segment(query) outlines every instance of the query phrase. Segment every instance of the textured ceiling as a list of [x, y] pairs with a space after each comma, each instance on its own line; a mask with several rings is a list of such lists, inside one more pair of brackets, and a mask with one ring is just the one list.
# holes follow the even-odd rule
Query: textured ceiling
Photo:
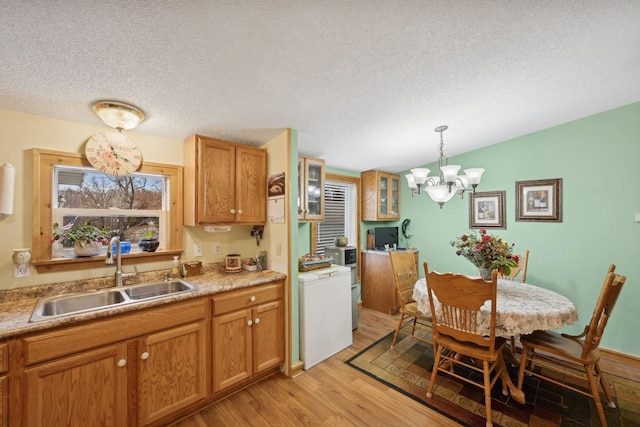
[[444, 139], [448, 157], [640, 100], [640, 1], [634, 0], [393, 1], [327, 0], [220, 1], [202, 0], [167, 1], [119, 0], [0, 0], [0, 109], [92, 124], [100, 124], [90, 107], [97, 100], [108, 99], [131, 103], [143, 109], [147, 118], [135, 131], [183, 140], [193, 132], [260, 146], [286, 128], [297, 129], [300, 153], [324, 158], [329, 166], [354, 170], [381, 169], [393, 172], [437, 160], [438, 125], [450, 125]]

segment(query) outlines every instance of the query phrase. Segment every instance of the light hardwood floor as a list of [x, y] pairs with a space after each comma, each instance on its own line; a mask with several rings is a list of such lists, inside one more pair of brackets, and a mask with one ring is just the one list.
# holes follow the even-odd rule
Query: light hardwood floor
[[[255, 427], [288, 426], [399, 426], [459, 426], [455, 422], [348, 366], [343, 362], [396, 328], [397, 316], [390, 316], [363, 307], [359, 312], [359, 326], [353, 336], [353, 345], [292, 379], [280, 374], [275, 375], [210, 406], [172, 425], [174, 427], [247, 426]], [[640, 371], [620, 365], [615, 371], [621, 369], [630, 378], [638, 379]]]

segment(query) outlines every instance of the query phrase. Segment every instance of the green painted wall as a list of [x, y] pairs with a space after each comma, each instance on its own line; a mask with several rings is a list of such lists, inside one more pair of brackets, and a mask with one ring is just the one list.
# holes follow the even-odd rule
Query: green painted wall
[[[450, 158], [448, 163], [471, 167], [483, 167], [487, 170], [477, 191], [506, 190], [506, 229], [493, 231], [510, 242], [515, 242], [515, 252], [530, 249], [527, 282], [551, 289], [568, 297], [577, 305], [580, 319], [576, 324], [565, 327], [563, 331], [577, 334], [588, 323], [609, 265], [616, 264], [617, 272], [628, 277], [602, 341], [602, 347], [640, 357], [640, 342], [633, 332], [640, 330], [640, 317], [636, 314], [640, 306], [640, 262], [640, 223], [635, 221], [635, 214], [640, 212], [640, 193], [636, 187], [640, 180], [640, 102], [626, 106]], [[420, 249], [420, 261], [428, 261], [430, 269], [472, 274], [476, 269], [462, 257], [457, 257], [449, 241], [469, 230], [469, 203], [467, 194], [462, 201], [455, 197], [441, 209], [424, 194], [412, 198], [403, 177], [401, 200], [402, 218], [411, 218], [412, 245]], [[563, 223], [515, 222], [515, 181], [563, 178]], [[431, 171], [437, 170], [437, 164], [428, 164]], [[445, 140], [445, 146], [456, 142]]]

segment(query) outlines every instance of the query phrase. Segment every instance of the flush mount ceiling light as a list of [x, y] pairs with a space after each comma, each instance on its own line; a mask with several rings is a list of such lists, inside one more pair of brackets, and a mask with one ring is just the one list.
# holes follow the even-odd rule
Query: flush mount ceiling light
[[144, 113], [139, 109], [130, 105], [114, 101], [100, 101], [93, 105], [93, 111], [101, 118], [103, 122], [109, 126], [119, 130], [119, 131], [134, 129], [138, 124], [144, 120]]
[[444, 125], [435, 128], [435, 132], [440, 132], [439, 157], [438, 161], [439, 171], [439, 176], [435, 176], [429, 177], [430, 170], [426, 168], [417, 168], [411, 169], [411, 174], [404, 175], [407, 179], [409, 188], [412, 190], [412, 197], [416, 194], [421, 194], [421, 189], [424, 188], [431, 199], [439, 205], [441, 209], [445, 203], [451, 199], [457, 193], [463, 196], [465, 191], [471, 188], [473, 193], [480, 182], [482, 174], [485, 170], [481, 168], [464, 169], [465, 175], [457, 175], [461, 165], [448, 165], [448, 160], [444, 155], [444, 146], [442, 134], [449, 127]]

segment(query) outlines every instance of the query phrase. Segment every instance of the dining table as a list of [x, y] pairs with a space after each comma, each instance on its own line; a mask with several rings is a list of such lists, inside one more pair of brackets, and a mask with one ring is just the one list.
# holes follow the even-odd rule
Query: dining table
[[[543, 330], [558, 329], [566, 325], [572, 324], [578, 320], [578, 312], [573, 302], [566, 297], [554, 291], [532, 284], [503, 279], [497, 279], [496, 325], [496, 336], [508, 338], [516, 336], [529, 334], [537, 330]], [[412, 297], [417, 303], [418, 310], [428, 316], [431, 316], [425, 278], [421, 278], [415, 283]], [[487, 313], [480, 322], [480, 330], [488, 335], [490, 322], [490, 301], [487, 301], [480, 311]]]
[[[570, 325], [578, 320], [578, 313], [574, 303], [564, 296], [554, 291], [527, 283], [504, 279], [497, 279], [496, 309], [496, 336], [504, 337], [509, 339], [515, 336], [529, 334], [537, 330], [558, 329], [565, 325]], [[417, 303], [418, 310], [426, 315], [431, 317], [431, 312], [425, 278], [421, 278], [415, 283], [412, 297]], [[480, 332], [489, 336], [491, 307], [491, 302], [487, 300], [479, 312], [484, 313], [478, 323]], [[508, 377], [507, 386], [513, 398], [520, 403], [524, 403], [524, 393], [515, 386]], [[505, 351], [505, 361], [514, 364], [520, 363], [511, 349]], [[434, 305], [438, 311], [437, 300]]]

